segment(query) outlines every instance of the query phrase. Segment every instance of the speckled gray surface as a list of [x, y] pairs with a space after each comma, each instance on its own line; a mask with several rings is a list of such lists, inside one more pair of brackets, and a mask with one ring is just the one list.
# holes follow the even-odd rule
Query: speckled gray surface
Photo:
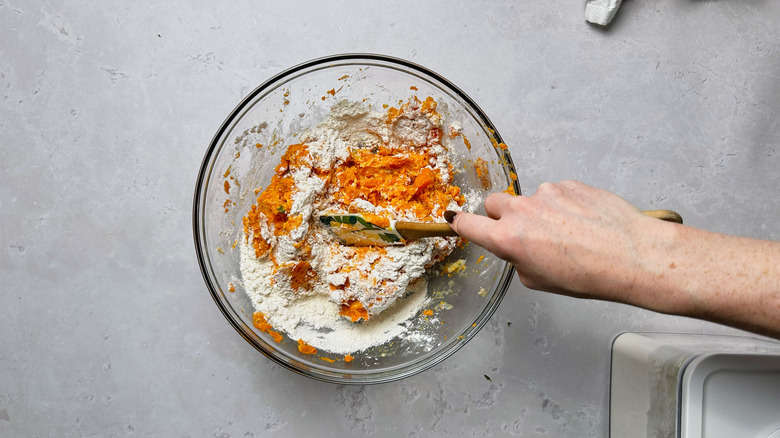
[[780, 185], [780, 2], [765, 0], [627, 0], [607, 30], [585, 23], [583, 0], [521, 1], [372, 2], [320, 1], [270, 2], [33, 1], [0, 0], [0, 296], [4, 309], [0, 324], [0, 436], [214, 436], [218, 437], [507, 436], [607, 436], [608, 428], [609, 351], [612, 338], [622, 331], [641, 330], [731, 333], [731, 329], [614, 304], [577, 300], [528, 291], [516, 280], [503, 304], [486, 328], [465, 348], [436, 368], [401, 382], [369, 387], [348, 387], [314, 382], [278, 367], [250, 347], [224, 320], [207, 292], [198, 268], [191, 236], [191, 205], [196, 173], [207, 144], [227, 113], [254, 87], [285, 68], [315, 57], [342, 52], [377, 52], [409, 59], [439, 72], [470, 94], [493, 120], [509, 146], [527, 194], [543, 181], [574, 178], [615, 191], [639, 207], [676, 209], [690, 225], [747, 236], [779, 239], [777, 190]]

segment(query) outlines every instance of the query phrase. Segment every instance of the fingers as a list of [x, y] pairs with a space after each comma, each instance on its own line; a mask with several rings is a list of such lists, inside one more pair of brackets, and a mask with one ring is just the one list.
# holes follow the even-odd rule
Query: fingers
[[496, 250], [492, 242], [491, 235], [497, 225], [497, 221], [491, 218], [485, 216], [463, 212], [458, 212], [453, 219], [451, 226], [459, 235], [480, 246], [492, 252]]
[[587, 211], [580, 197], [582, 193], [595, 190], [584, 184], [576, 181], [565, 181], [558, 183], [542, 183], [534, 195], [525, 197], [521, 196], [513, 196], [506, 193], [492, 193], [484, 201], [485, 216], [462, 212], [447, 218], [453, 228], [459, 235], [507, 260], [518, 262], [526, 257], [522, 244], [530, 233], [550, 234], [546, 227], [553, 223], [562, 223]]
[[503, 192], [490, 194], [485, 200], [484, 205], [486, 215], [491, 218], [497, 220], [507, 211], [508, 205], [511, 199], [516, 197]]

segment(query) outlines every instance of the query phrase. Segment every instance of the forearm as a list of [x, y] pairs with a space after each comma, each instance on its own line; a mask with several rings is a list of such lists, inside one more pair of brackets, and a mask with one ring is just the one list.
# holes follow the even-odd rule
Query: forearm
[[775, 337], [780, 337], [780, 243], [743, 238], [714, 233], [694, 228], [664, 223], [654, 224], [655, 231], [651, 235], [655, 240], [645, 242], [639, 252], [644, 261], [636, 275], [634, 285], [625, 298], [626, 302], [662, 312], [688, 316], [726, 324]]

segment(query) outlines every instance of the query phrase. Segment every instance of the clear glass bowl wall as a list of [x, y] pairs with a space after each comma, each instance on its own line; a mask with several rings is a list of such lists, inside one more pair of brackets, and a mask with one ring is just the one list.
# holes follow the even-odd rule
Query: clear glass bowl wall
[[[510, 173], [515, 170], [507, 151], [497, 146], [502, 142], [496, 130], [478, 107], [461, 91], [433, 72], [409, 62], [379, 55], [340, 55], [311, 61], [283, 72], [257, 88], [236, 107], [217, 132], [204, 157], [195, 192], [193, 221], [196, 250], [204, 279], [219, 309], [240, 334], [260, 352], [285, 367], [312, 378], [339, 383], [378, 383], [401, 379], [428, 369], [451, 355], [472, 338], [488, 320], [499, 304], [513, 276], [512, 266], [472, 243], [457, 249], [443, 264], [464, 258], [466, 269], [451, 276], [432, 273], [427, 294], [452, 306], [439, 312], [440, 323], [432, 324], [421, 318], [410, 319], [408, 331], [423, 331], [436, 339], [435, 345], [421, 345], [405, 337], [355, 354], [352, 363], [340, 360], [330, 363], [320, 358], [340, 359], [344, 357], [321, 351], [314, 355], [302, 355], [297, 348], [297, 340], [286, 337], [279, 344], [252, 326], [253, 305], [243, 289], [240, 268], [240, 245], [236, 244], [243, 236], [242, 218], [255, 200], [255, 187], [266, 187], [287, 146], [294, 143], [301, 132], [323, 121], [334, 103], [343, 100], [363, 102], [381, 111], [385, 105], [396, 106], [416, 94], [421, 100], [431, 96], [438, 102], [437, 111], [443, 115], [445, 130], [451, 121], [461, 123], [463, 136], [450, 146], [450, 157], [455, 169], [455, 183], [465, 192], [471, 192], [469, 207], [482, 214], [482, 202], [489, 193], [513, 187], [517, 194], [521, 190]], [[474, 165], [478, 159], [484, 160], [488, 170], [488, 185], [478, 175]], [[229, 194], [225, 188], [225, 181], [230, 185]], [[465, 136], [470, 148], [462, 140]]]

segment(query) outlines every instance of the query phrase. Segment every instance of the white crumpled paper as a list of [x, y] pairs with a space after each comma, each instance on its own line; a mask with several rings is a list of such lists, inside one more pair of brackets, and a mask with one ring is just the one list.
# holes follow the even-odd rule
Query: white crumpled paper
[[604, 26], [609, 24], [612, 20], [621, 4], [621, 0], [586, 0], [585, 19], [589, 22]]

